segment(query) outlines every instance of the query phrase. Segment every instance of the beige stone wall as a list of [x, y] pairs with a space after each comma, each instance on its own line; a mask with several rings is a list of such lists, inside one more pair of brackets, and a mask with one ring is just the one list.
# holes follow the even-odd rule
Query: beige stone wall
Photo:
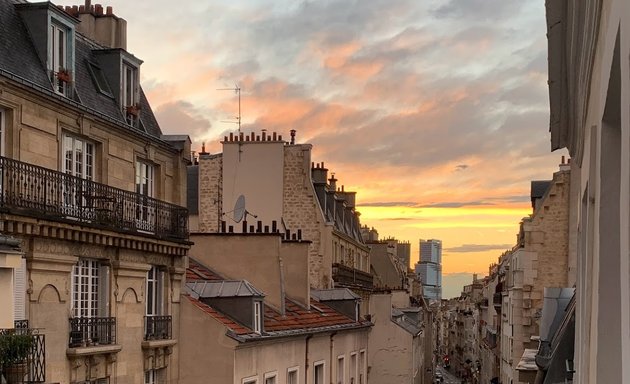
[[276, 383], [286, 383], [287, 373], [289, 369], [298, 369], [299, 382], [304, 383], [305, 377], [305, 371], [304, 367], [306, 352], [306, 345], [304, 337], [292, 338], [285, 338], [263, 343], [242, 344], [234, 352], [234, 384], [242, 384], [242, 380], [245, 378], [257, 377], [259, 383], [265, 383], [265, 377], [276, 375]]
[[7, 112], [5, 139], [5, 155], [14, 159], [55, 170], [63, 170], [62, 138], [64, 134], [70, 134], [95, 143], [96, 158], [95, 163], [95, 181], [131, 191], [135, 191], [135, 160], [139, 159], [147, 161], [156, 167], [155, 198], [185, 206], [185, 190], [181, 183], [185, 180], [186, 166], [181, 154], [173, 150], [166, 144], [133, 134], [129, 129], [122, 128], [92, 117], [65, 104], [59, 104], [43, 97], [32, 95], [19, 89], [6, 86], [0, 94], [0, 107]]
[[181, 352], [179, 370], [180, 384], [196, 384], [217, 383], [223, 384], [236, 383], [241, 384], [240, 378], [236, 377], [235, 356], [234, 350], [237, 346], [237, 342], [226, 336], [226, 329], [223, 324], [213, 318], [190, 302], [188, 298], [183, 298], [181, 308], [181, 323], [180, 344]]
[[265, 293], [265, 302], [278, 310], [282, 307], [282, 288], [288, 298], [295, 300], [305, 306], [309, 306], [310, 298], [308, 279], [308, 256], [309, 242], [282, 241], [278, 234], [192, 234], [191, 239], [195, 244], [191, 247], [190, 255], [205, 265], [210, 267], [228, 279], [245, 279]]
[[325, 226], [321, 210], [312, 183], [310, 170], [311, 162], [310, 153], [312, 146], [307, 144], [300, 145], [288, 145], [284, 147], [284, 175], [283, 210], [282, 215], [288, 229], [294, 232], [301, 228], [303, 238], [312, 242], [309, 252], [310, 285], [315, 288], [332, 288], [332, 257], [330, 249], [332, 245], [331, 228]]
[[203, 155], [199, 157], [199, 202], [198, 227], [197, 231], [203, 233], [215, 233], [219, 231], [222, 218], [222, 176], [223, 158], [221, 154], [216, 155]]
[[391, 321], [392, 298], [390, 294], [372, 294], [370, 298], [370, 305], [373, 315], [374, 325], [369, 335], [369, 369], [368, 383], [373, 384], [406, 383], [412, 383], [414, 376], [414, 339], [412, 335]]

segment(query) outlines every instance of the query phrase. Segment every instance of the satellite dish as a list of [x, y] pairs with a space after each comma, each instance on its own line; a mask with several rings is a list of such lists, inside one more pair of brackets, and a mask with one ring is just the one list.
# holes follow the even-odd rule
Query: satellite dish
[[233, 220], [237, 223], [241, 221], [246, 213], [245, 204], [245, 199], [244, 195], [239, 195], [235, 204], [233, 212]]

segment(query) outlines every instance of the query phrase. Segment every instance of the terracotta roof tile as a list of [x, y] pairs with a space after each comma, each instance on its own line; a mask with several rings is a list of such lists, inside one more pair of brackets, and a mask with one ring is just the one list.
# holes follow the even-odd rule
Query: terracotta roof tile
[[[303, 332], [315, 331], [319, 328], [326, 329], [330, 327], [337, 327], [368, 326], [370, 322], [357, 322], [323, 303], [312, 299], [310, 310], [289, 299], [285, 299], [285, 316], [266, 304], [264, 310], [264, 332], [272, 332], [276, 333], [286, 331], [288, 335]], [[187, 295], [187, 297], [193, 304], [223, 324], [236, 335], [241, 336], [246, 335], [251, 338], [262, 337], [254, 333], [251, 329], [240, 324], [208, 305]], [[224, 280], [223, 277], [190, 257], [186, 277], [186, 281], [205, 280]]]

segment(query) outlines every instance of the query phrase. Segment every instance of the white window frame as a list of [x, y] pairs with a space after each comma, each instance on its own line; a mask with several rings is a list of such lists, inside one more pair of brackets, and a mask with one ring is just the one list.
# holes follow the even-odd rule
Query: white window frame
[[337, 358], [336, 373], [337, 379], [336, 384], [345, 384], [345, 355], [338, 355]]
[[[326, 373], [325, 360], [321, 360], [313, 363], [313, 384], [322, 384], [326, 383]], [[320, 365], [322, 367], [321, 372], [322, 370], [322, 378], [321, 383], [318, 383], [316, 379], [316, 373], [317, 369]]]
[[0, 156], [5, 156], [5, 146], [6, 126], [6, 119], [7, 113], [6, 109], [0, 107]]
[[77, 262], [73, 267], [71, 275], [71, 311], [74, 318], [86, 318], [107, 317], [109, 302], [108, 282], [109, 278], [109, 268], [98, 260], [93, 259], [81, 258]]
[[148, 198], [153, 198], [155, 194], [155, 182], [156, 166], [149, 162], [138, 158], [135, 163], [135, 192], [139, 195], [137, 211], [136, 212], [136, 219], [139, 224], [139, 228], [143, 228], [143, 223], [152, 223], [155, 215], [154, 209], [148, 205]]
[[[95, 152], [96, 146], [94, 142], [79, 137], [68, 133], [64, 133], [62, 141], [62, 169], [64, 173], [79, 177], [88, 180], [94, 180], [95, 172], [96, 171], [95, 162], [96, 153]], [[81, 169], [77, 172], [77, 165], [79, 165]], [[71, 158], [67, 158], [69, 153], [71, 154]]]
[[121, 106], [127, 123], [136, 127], [139, 117], [127, 112], [127, 107], [138, 107], [139, 101], [139, 68], [124, 59], [121, 66]]
[[361, 349], [359, 352], [358, 366], [359, 376], [359, 382], [356, 384], [366, 384], [367, 382], [367, 354], [365, 349]]
[[146, 299], [145, 312], [146, 316], [158, 316], [164, 314], [163, 290], [164, 288], [164, 271], [160, 269], [160, 267], [153, 265], [147, 273], [146, 284]]
[[262, 331], [262, 327], [263, 305], [262, 301], [260, 301], [256, 300], [255, 302], [254, 300], [253, 322], [254, 332], [260, 334]]
[[[299, 366], [295, 366], [287, 369], [287, 376], [286, 383], [288, 384], [299, 384], [300, 380], [299, 375]], [[295, 374], [296, 381], [294, 383], [290, 383], [289, 378], [291, 374]]]
[[357, 384], [358, 368], [358, 356], [357, 352], [351, 352], [350, 357], [349, 379], [349, 384]]
[[65, 95], [67, 91], [67, 84], [58, 80], [57, 75], [60, 69], [70, 71], [68, 64], [68, 40], [69, 32], [68, 28], [55, 22], [51, 22], [50, 26], [49, 35], [48, 53], [50, 61], [49, 64], [49, 69], [51, 73], [51, 78], [53, 86], [55, 92], [60, 94]]
[[272, 371], [274, 372], [268, 372], [263, 375], [263, 384], [268, 384], [267, 381], [269, 379], [273, 379], [273, 382], [270, 384], [278, 384], [278, 378], [277, 371]]
[[157, 369], [152, 369], [145, 371], [144, 380], [144, 384], [158, 384], [159, 382], [159, 373]]
[[255, 376], [251, 376], [243, 378], [241, 381], [242, 384], [257, 384], [258, 382], [258, 377], [256, 374]]

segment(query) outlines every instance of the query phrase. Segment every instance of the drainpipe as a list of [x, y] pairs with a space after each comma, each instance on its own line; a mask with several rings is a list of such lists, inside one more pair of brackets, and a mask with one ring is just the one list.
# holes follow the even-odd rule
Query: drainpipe
[[329, 374], [330, 384], [334, 384], [333, 377], [333, 365], [337, 363], [335, 358], [334, 355], [334, 336], [335, 336], [337, 332], [333, 332], [330, 336], [330, 359]]
[[306, 384], [309, 380], [308, 379], [309, 359], [309, 341], [312, 337], [314, 335], [310, 334], [306, 337], [305, 342], [305, 363], [304, 368], [305, 366], [304, 373], [305, 371], [304, 381]]
[[286, 296], [285, 287], [285, 282], [284, 269], [283, 260], [281, 256], [280, 249], [278, 249], [279, 274], [280, 280], [280, 308], [281, 316], [285, 317], [285, 294]]

